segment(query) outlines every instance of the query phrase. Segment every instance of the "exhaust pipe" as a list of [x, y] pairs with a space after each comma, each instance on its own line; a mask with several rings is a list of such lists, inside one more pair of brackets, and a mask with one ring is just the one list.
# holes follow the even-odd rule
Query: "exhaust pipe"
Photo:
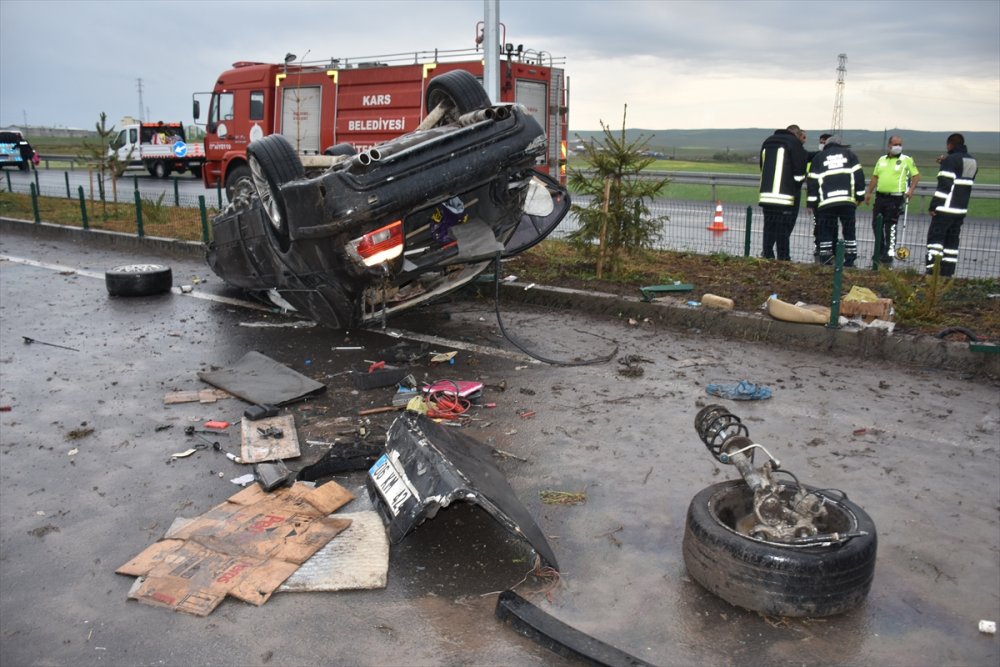
[[381, 154], [376, 148], [372, 148], [366, 151], [359, 153], [354, 159], [354, 165], [358, 167], [365, 168], [370, 167], [372, 163], [379, 161], [381, 158]]
[[487, 108], [470, 112], [459, 117], [457, 124], [462, 127], [487, 120], [491, 120], [495, 118], [495, 112], [493, 108]]

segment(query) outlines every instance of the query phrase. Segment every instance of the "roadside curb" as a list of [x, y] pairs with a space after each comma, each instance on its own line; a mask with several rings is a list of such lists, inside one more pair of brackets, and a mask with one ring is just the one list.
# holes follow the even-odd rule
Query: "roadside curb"
[[639, 320], [648, 319], [676, 329], [728, 338], [852, 357], [881, 359], [900, 364], [960, 371], [987, 377], [1000, 377], [1000, 355], [971, 350], [968, 343], [941, 340], [929, 335], [889, 334], [884, 329], [834, 329], [823, 326], [779, 321], [760, 313], [718, 310], [687, 306], [684, 300], [668, 296], [647, 303], [635, 297], [552, 287], [530, 286], [520, 283], [501, 284], [501, 300], [568, 309], [584, 309], [592, 313]]
[[[762, 314], [688, 307], [681, 298], [667, 297], [647, 303], [636, 297], [515, 283], [501, 284], [501, 300], [563, 309], [584, 310], [593, 314], [642, 320], [646, 318], [679, 330], [771, 345], [830, 353], [837, 356], [884, 360], [898, 364], [959, 371], [990, 378], [1000, 378], [1000, 355], [972, 350], [968, 343], [941, 340], [929, 335], [888, 334], [882, 329], [847, 330], [775, 320]], [[78, 243], [125, 250], [140, 250], [177, 258], [202, 259], [206, 252], [202, 243], [147, 236], [142, 238], [129, 234], [80, 228], [0, 217], [0, 232], [12, 232], [44, 238], [68, 239]]]

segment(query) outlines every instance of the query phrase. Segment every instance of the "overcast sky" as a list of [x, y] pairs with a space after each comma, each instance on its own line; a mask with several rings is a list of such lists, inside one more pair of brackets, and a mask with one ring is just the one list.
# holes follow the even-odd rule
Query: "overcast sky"
[[[601, 122], [620, 128], [624, 103], [628, 103], [628, 127], [648, 129], [774, 127], [797, 123], [810, 130], [827, 130], [832, 120], [838, 53], [848, 54], [843, 116], [845, 128], [877, 130], [892, 127], [932, 131], [1000, 131], [1000, 4], [999, 0], [822, 2], [538, 0], [500, 0], [499, 13], [509, 42], [564, 58], [570, 82], [570, 127], [572, 131], [598, 130]], [[137, 79], [143, 80], [143, 100], [151, 119], [191, 121], [191, 93], [210, 90], [217, 75], [240, 59], [279, 63], [288, 51], [314, 59], [473, 47], [477, 21], [483, 20], [484, 0], [198, 1], [0, 0], [0, 125], [49, 125], [92, 128], [102, 110], [114, 124], [124, 115], [139, 115]]]

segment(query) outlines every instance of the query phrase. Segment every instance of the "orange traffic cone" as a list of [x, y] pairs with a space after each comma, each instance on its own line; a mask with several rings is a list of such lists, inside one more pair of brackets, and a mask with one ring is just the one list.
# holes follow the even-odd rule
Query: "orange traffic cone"
[[723, 208], [720, 200], [718, 200], [714, 217], [712, 224], [706, 228], [709, 230], [715, 232], [721, 232], [728, 231], [723, 219]]

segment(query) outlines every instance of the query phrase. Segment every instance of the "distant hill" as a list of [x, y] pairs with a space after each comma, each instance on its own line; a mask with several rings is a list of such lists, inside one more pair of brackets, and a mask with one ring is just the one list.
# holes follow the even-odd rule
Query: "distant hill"
[[[672, 151], [679, 150], [685, 153], [702, 150], [707, 154], [723, 151], [756, 153], [764, 139], [772, 133], [775, 128], [742, 128], [738, 129], [664, 130], [630, 129], [625, 130], [627, 141], [635, 141], [640, 135], [653, 137], [648, 143], [649, 150], [671, 155]], [[892, 134], [903, 135], [905, 149], [910, 152], [923, 151], [943, 151], [946, 139], [950, 132], [929, 132], [893, 128], [882, 132], [863, 130], [844, 130], [844, 141], [858, 151], [879, 151], [885, 146], [887, 137]], [[1000, 153], [1000, 132], [965, 132], [966, 143], [972, 153], [993, 154]], [[586, 141], [603, 138], [602, 131], [580, 131], [570, 130], [571, 146], [578, 138]], [[813, 150], [820, 134], [828, 130], [813, 130], [806, 128], [808, 133], [807, 148]]]

